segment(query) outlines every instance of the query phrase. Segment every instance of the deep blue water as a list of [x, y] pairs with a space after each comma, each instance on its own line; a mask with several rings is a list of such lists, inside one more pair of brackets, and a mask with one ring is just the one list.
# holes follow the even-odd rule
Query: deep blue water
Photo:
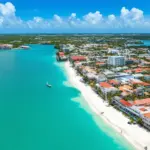
[[[100, 128], [96, 123], [91, 113], [82, 108], [80, 103], [75, 102], [71, 99], [78, 97], [79, 101], [81, 100], [79, 91], [72, 87], [66, 87], [63, 83], [67, 80], [65, 72], [56, 64], [55, 55], [55, 50], [53, 46], [39, 45], [31, 45], [31, 50], [23, 50], [1, 51], [0, 54], [0, 150], [128, 150], [133, 149], [129, 144], [101, 120], [99, 120]], [[47, 88], [45, 85], [47, 81], [52, 84], [52, 88]]]

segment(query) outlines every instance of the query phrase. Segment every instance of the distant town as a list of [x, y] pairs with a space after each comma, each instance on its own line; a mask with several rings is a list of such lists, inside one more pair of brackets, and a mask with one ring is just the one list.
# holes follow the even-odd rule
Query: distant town
[[[109, 34], [79, 34], [57, 35], [44, 35], [38, 34], [40, 35], [0, 35], [0, 49], [2, 50], [6, 49], [6, 50], [15, 48], [30, 49], [29, 44], [48, 44], [54, 45], [57, 50], [56, 55], [56, 59], [60, 62], [65, 61], [69, 61], [71, 65], [79, 76], [82, 77], [80, 81], [90, 86], [103, 100], [108, 102], [109, 106], [111, 106], [120, 111], [130, 119], [129, 124], [138, 124], [146, 129], [150, 130], [150, 39], [150, 35], [146, 34], [115, 34], [117, 35]], [[149, 39], [149, 45], [144, 42], [148, 43]]]

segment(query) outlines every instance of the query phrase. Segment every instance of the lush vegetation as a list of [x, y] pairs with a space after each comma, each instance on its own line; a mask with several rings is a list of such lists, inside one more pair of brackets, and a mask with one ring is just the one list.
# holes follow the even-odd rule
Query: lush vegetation
[[[59, 48], [59, 44], [73, 44], [77, 46], [77, 47], [85, 43], [99, 43], [103, 44], [107, 43], [109, 46], [110, 47], [120, 47], [124, 46], [127, 41], [134, 40], [132, 39], [139, 40], [150, 39], [150, 34], [110, 34], [22, 34], [6, 35], [2, 35], [1, 33], [0, 38], [0, 44], [8, 43], [9, 44], [13, 44], [15, 48], [16, 47], [26, 44], [43, 43], [45, 44], [48, 43], [54, 44], [57, 47], [55, 48]], [[102, 48], [97, 48], [95, 49], [99, 50]]]

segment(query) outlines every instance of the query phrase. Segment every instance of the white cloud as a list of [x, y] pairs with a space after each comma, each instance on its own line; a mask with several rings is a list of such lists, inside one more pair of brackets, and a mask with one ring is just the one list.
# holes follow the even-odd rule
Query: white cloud
[[112, 14], [108, 16], [108, 20], [111, 21], [115, 21], [116, 19], [115, 15], [113, 14]]
[[0, 3], [0, 14], [3, 16], [10, 16], [15, 15], [15, 11], [16, 11], [15, 7], [12, 3], [8, 2], [4, 4]]
[[53, 20], [59, 23], [62, 23], [63, 21], [61, 17], [56, 14], [55, 14], [53, 18], [55, 19]]
[[0, 27], [2, 25], [3, 21], [3, 17], [0, 17]]
[[139, 20], [143, 19], [144, 17], [143, 15], [143, 11], [139, 9], [135, 8], [132, 8], [131, 10], [132, 20], [138, 21]]
[[70, 19], [76, 18], [76, 13], [72, 13], [70, 17]]
[[91, 12], [89, 13], [83, 17], [86, 22], [90, 24], [96, 24], [100, 23], [100, 22], [102, 19], [103, 18], [101, 13], [98, 11], [97, 11], [94, 13]]
[[49, 20], [43, 19], [45, 18], [40, 17], [36, 16], [38, 17], [34, 17], [33, 19], [26, 22], [27, 27], [31, 29], [46, 29], [51, 28], [51, 24]]
[[76, 13], [75, 12], [70, 14], [70, 16], [66, 17], [62, 17], [56, 14], [54, 14], [53, 18], [46, 19], [39, 16], [33, 17], [33, 19], [25, 21], [20, 18], [20, 17], [16, 16], [16, 9], [15, 7], [12, 3], [8, 2], [4, 4], [0, 2], [0, 29], [3, 31], [7, 31], [8, 28], [13, 30], [11, 31], [17, 31], [17, 29], [23, 30], [26, 29], [26, 31], [34, 31], [36, 28], [36, 31], [40, 32], [40, 30], [47, 31], [58, 31], [65, 32], [69, 31], [72, 32], [77, 31], [85, 32], [83, 31], [90, 32], [94, 31], [99, 32], [106, 31], [104, 32], [110, 31], [108, 32], [119, 31], [123, 32], [126, 31], [137, 31], [141, 32], [148, 28], [150, 32], [150, 18], [145, 18], [144, 16], [144, 12], [141, 10], [137, 8], [133, 8], [130, 10], [125, 7], [121, 8], [120, 16], [115, 16], [115, 14], [111, 14], [107, 16], [103, 16], [100, 12], [101, 11], [90, 12], [86, 14], [79, 18], [78, 18]]
[[121, 12], [121, 18], [124, 20], [129, 20], [138, 21], [144, 18], [143, 11], [139, 9], [135, 8], [133, 8], [130, 10], [129, 10], [124, 7], [122, 7]]
[[15, 7], [12, 3], [8, 2], [4, 4], [0, 3], [0, 28], [15, 28], [15, 29], [19, 27], [25, 27], [24, 21], [22, 20], [20, 19], [22, 18], [16, 17], [15, 13], [16, 11]]
[[130, 14], [129, 10], [124, 7], [122, 7], [121, 12], [121, 18], [125, 18]]
[[78, 27], [81, 23], [80, 19], [78, 18], [77, 17], [76, 13], [72, 13], [68, 18], [67, 22], [70, 27]]
[[37, 23], [39, 23], [43, 21], [43, 18], [41, 17], [34, 17], [33, 20]]
[[126, 9], [128, 8], [122, 7], [121, 12], [120, 19], [120, 23], [123, 29], [124, 28], [130, 28], [134, 30], [135, 29], [139, 29], [143, 28], [143, 29], [147, 28], [147, 25], [145, 26], [146, 19], [144, 17], [144, 12], [141, 10], [137, 8], [133, 8], [130, 10]]

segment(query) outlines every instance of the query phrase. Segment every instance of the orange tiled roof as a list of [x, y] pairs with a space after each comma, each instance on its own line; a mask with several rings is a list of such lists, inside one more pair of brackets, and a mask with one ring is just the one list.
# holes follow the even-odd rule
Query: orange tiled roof
[[107, 88], [111, 88], [112, 87], [109, 83], [105, 82], [101, 82], [100, 85], [102, 87]]
[[134, 103], [136, 105], [150, 105], [150, 98], [146, 98], [146, 99], [139, 100], [135, 100]]
[[133, 70], [137, 73], [139, 73], [145, 71], [146, 71], [150, 70], [150, 68], [137, 68]]
[[121, 101], [120, 99], [120, 103], [125, 106], [127, 107], [131, 107], [133, 105], [127, 101], [126, 101], [122, 99]]
[[132, 87], [128, 85], [123, 85], [125, 86], [121, 86], [120, 85], [119, 90], [122, 91], [132, 90]]
[[120, 83], [116, 80], [109, 80], [110, 85], [111, 84], [118, 85]]
[[145, 113], [144, 115], [145, 117], [150, 119], [150, 113]]
[[138, 68], [134, 70], [136, 73], [141, 73], [142, 71], [142, 69], [140, 68]]
[[141, 111], [147, 111], [147, 109], [143, 107], [144, 108], [140, 108]]
[[139, 84], [145, 86], [150, 86], [150, 84], [145, 82], [139, 81], [131, 81], [132, 84]]

